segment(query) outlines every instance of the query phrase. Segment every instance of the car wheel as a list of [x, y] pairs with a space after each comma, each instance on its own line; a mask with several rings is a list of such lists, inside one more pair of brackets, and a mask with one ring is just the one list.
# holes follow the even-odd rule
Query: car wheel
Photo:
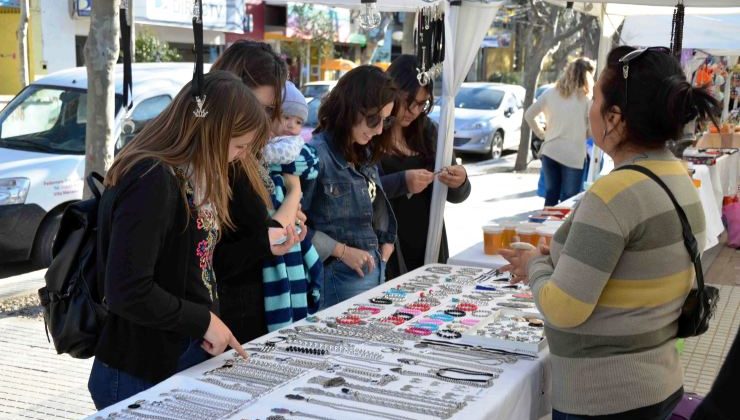
[[493, 136], [490, 153], [492, 159], [498, 159], [502, 156], [503, 150], [504, 139], [502, 131], [496, 131]]
[[35, 264], [40, 267], [47, 267], [51, 264], [52, 258], [52, 248], [60, 225], [62, 214], [60, 211], [59, 213], [50, 215], [43, 221], [36, 236], [33, 247], [32, 255], [32, 259]]

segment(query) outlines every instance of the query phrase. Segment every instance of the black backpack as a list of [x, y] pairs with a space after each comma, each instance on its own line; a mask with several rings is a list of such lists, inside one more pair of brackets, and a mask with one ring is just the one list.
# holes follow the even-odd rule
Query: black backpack
[[50, 333], [58, 354], [66, 353], [75, 358], [88, 358], [93, 356], [100, 332], [107, 316], [107, 309], [103, 302], [101, 265], [98, 260], [97, 247], [98, 208], [102, 193], [95, 181], [103, 184], [103, 176], [94, 172], [87, 177], [87, 183], [93, 194], [93, 198], [71, 204], [64, 211], [52, 251], [53, 260], [45, 276], [46, 286], [38, 290], [48, 338]]

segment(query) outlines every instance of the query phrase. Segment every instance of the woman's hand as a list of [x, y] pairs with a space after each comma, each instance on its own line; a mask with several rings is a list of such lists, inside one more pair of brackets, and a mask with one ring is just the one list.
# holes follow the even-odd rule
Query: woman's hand
[[375, 266], [374, 257], [369, 252], [342, 244], [338, 244], [335, 248], [335, 252], [333, 255], [340, 259], [343, 263], [352, 269], [361, 277], [365, 277], [365, 271], [362, 269], [367, 266], [368, 272], [374, 270]]
[[225, 350], [227, 346], [231, 346], [238, 354], [245, 359], [248, 359], [248, 355], [229, 329], [216, 315], [211, 312], [209, 326], [203, 338], [201, 346], [205, 351], [214, 356], [222, 354]]
[[426, 169], [415, 169], [411, 170], [405, 170], [405, 177], [408, 191], [412, 194], [416, 194], [422, 192], [427, 186], [433, 182], [434, 178], [434, 174]]
[[453, 166], [448, 166], [442, 169], [441, 173], [439, 175], [439, 180], [450, 188], [458, 188], [463, 185], [467, 177], [466, 171], [462, 165], [451, 165]]
[[387, 263], [387, 262], [393, 253], [394, 251], [394, 244], [390, 243], [385, 243], [381, 245], [381, 257], [382, 261]]
[[[549, 255], [549, 248], [545, 243], [544, 238], [541, 238], [537, 248], [527, 250], [521, 249], [503, 249], [498, 252], [510, 263], [498, 269], [501, 271], [507, 271], [511, 272], [511, 284], [522, 282], [525, 284], [529, 283], [527, 268], [530, 260], [543, 255]], [[517, 236], [513, 240], [518, 241]]]
[[[297, 243], [301, 240], [299, 235], [296, 234], [295, 229], [292, 224], [286, 228], [268, 228], [268, 236], [271, 247], [271, 251], [274, 256], [280, 256], [284, 255]], [[286, 240], [283, 242], [283, 237]], [[303, 237], [305, 236], [302, 231]]]

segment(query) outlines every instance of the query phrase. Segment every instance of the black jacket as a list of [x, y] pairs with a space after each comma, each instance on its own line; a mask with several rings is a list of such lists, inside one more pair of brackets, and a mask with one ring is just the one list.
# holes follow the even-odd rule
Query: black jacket
[[270, 219], [267, 208], [262, 200], [252, 187], [246, 173], [237, 166], [232, 165], [229, 176], [229, 182], [232, 189], [232, 197], [229, 210], [232, 221], [235, 226], [234, 230], [224, 229], [221, 241], [217, 244], [214, 256], [214, 265], [220, 299], [221, 318], [241, 344], [267, 333], [267, 324], [265, 318], [262, 268], [264, 260], [272, 256], [268, 236], [268, 226], [281, 227]]
[[202, 338], [209, 327], [211, 303], [210, 295], [200, 279], [188, 274], [191, 264], [197, 264], [196, 247], [197, 224], [188, 217], [187, 207], [181, 195], [180, 182], [168, 167], [151, 160], [138, 163], [113, 187], [106, 190], [102, 197], [99, 209], [98, 251], [104, 268], [104, 294], [110, 312], [94, 355], [108, 365], [150, 382], [159, 382], [174, 373], [185, 340]]

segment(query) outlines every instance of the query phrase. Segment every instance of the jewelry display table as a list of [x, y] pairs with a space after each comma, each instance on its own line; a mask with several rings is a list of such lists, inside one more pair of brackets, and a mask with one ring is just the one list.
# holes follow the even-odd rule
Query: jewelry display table
[[438, 418], [473, 419], [537, 419], [550, 412], [549, 354], [546, 347], [535, 357], [512, 354], [486, 346], [476, 347], [464, 343], [461, 333], [498, 310], [517, 321], [495, 328], [495, 334], [502, 334], [513, 342], [531, 341], [541, 324], [527, 288], [513, 288], [499, 272], [480, 268], [435, 264], [422, 267], [278, 331], [273, 332], [244, 345], [250, 356], [249, 362], [238, 358], [232, 350], [177, 374], [149, 389], [91, 416], [95, 419], [141, 419], [164, 420], [185, 418], [281, 420], [295, 418], [332, 419], [423, 419]]

